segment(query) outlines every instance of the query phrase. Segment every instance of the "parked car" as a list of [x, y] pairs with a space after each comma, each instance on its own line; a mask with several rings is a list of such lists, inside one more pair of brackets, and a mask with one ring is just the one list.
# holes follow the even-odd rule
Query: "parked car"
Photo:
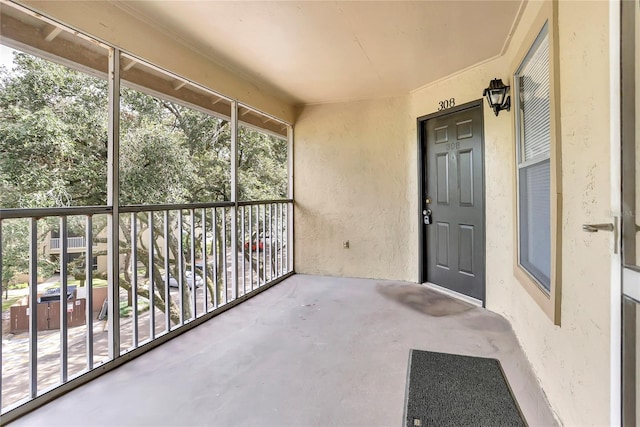
[[249, 251], [250, 249], [254, 252], [262, 252], [269, 243], [269, 237], [261, 234], [257, 240], [255, 234], [253, 234], [251, 242], [247, 241], [244, 245], [245, 251]]
[[[188, 270], [184, 272], [185, 279], [184, 283], [188, 285], [190, 289], [193, 289], [193, 282], [194, 282], [191, 271]], [[177, 279], [170, 275], [169, 278], [169, 286], [174, 288], [178, 288], [179, 284]], [[195, 283], [196, 287], [200, 287], [204, 285], [204, 280], [200, 275], [196, 274], [195, 277]], [[163, 274], [162, 279], [167, 280]]]
[[[264, 250], [264, 241], [259, 239], [256, 243], [255, 239], [251, 244], [251, 250], [255, 252], [256, 251], [260, 252]], [[250, 246], [250, 242], [245, 242], [245, 250], [247, 250], [248, 251]]]
[[[56, 287], [54, 288], [46, 289], [38, 299], [38, 303], [51, 302], [60, 301], [60, 287]], [[75, 296], [76, 286], [67, 286], [67, 300], [73, 300], [74, 296]]]

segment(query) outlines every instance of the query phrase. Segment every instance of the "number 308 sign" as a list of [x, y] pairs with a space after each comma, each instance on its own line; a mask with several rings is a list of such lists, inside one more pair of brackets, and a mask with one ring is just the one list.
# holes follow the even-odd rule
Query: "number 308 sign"
[[451, 108], [455, 107], [455, 98], [450, 98], [450, 99], [439, 101], [439, 106], [438, 111], [440, 111]]

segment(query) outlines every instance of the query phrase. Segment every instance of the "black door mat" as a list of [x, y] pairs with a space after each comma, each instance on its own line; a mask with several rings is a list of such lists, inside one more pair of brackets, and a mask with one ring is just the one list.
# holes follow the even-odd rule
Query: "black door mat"
[[494, 359], [416, 350], [411, 350], [410, 354], [407, 384], [405, 412], [405, 425], [412, 427], [436, 426], [527, 426], [512, 394], [498, 360]]

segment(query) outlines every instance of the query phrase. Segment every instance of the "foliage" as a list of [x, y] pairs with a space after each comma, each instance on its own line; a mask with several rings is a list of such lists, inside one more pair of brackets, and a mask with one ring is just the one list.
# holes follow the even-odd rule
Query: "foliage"
[[[107, 200], [107, 81], [24, 53], [15, 53], [12, 70], [0, 66], [0, 208], [14, 208], [105, 205]], [[125, 86], [121, 89], [120, 146], [120, 205], [190, 203], [230, 200], [231, 195], [231, 131], [228, 121], [172, 101], [155, 97]], [[282, 198], [286, 195], [287, 144], [284, 140], [241, 126], [239, 130], [238, 175], [238, 193], [241, 200]], [[11, 230], [7, 227], [3, 239], [3, 280], [28, 271], [28, 237], [23, 228]], [[131, 292], [132, 281], [131, 272], [133, 240], [131, 234], [132, 221], [130, 215], [121, 215], [119, 221], [121, 232], [120, 250], [123, 258], [121, 286]], [[149, 228], [147, 215], [137, 215], [138, 260], [149, 271], [149, 243], [142, 238]], [[189, 241], [184, 242], [185, 253], [179, 253], [177, 238], [169, 236], [171, 275], [178, 276], [177, 260], [182, 257], [184, 265], [190, 264]], [[154, 276], [154, 300], [157, 307], [164, 310], [164, 281], [157, 267]], [[68, 217], [68, 235], [83, 235], [84, 217]], [[58, 218], [46, 218], [39, 221], [40, 237], [59, 228]], [[164, 244], [157, 239], [154, 243], [155, 264], [164, 265]], [[94, 221], [95, 243], [107, 242], [99, 233], [106, 228], [106, 219]], [[163, 236], [162, 215], [154, 215], [154, 236]], [[200, 224], [200, 215], [195, 215], [196, 227], [212, 236], [212, 223]], [[83, 258], [69, 267], [80, 279]], [[170, 212], [170, 229], [178, 229], [177, 212]], [[215, 241], [219, 254], [224, 243], [218, 234]], [[179, 317], [172, 301], [171, 314], [174, 320]], [[219, 272], [224, 262], [220, 254], [216, 261]], [[149, 298], [148, 288], [138, 291], [142, 297]], [[200, 249], [202, 236], [198, 234], [195, 242]], [[190, 225], [188, 220], [182, 224], [186, 231]], [[211, 291], [215, 284], [208, 282]]]
[[[29, 221], [25, 219], [12, 219], [10, 220], [4, 220], [0, 222], [2, 229], [2, 286], [5, 291], [5, 298], [8, 297], [8, 290], [14, 278], [18, 275], [28, 273], [29, 269], [29, 254], [30, 246]], [[38, 273], [45, 276], [54, 273], [55, 265], [43, 257], [38, 257]]]
[[153, 122], [144, 121], [141, 127], [133, 129], [125, 134], [122, 139], [120, 169], [122, 175], [121, 182], [121, 190], [123, 197], [122, 204], [183, 203], [188, 198], [189, 192], [188, 184], [194, 170], [186, 151], [182, 149], [183, 139], [180, 134], [172, 133], [167, 134], [160, 128], [154, 126]]
[[238, 139], [238, 171], [239, 181], [238, 196], [240, 200], [258, 200], [287, 198], [287, 141], [244, 127], [240, 127]]
[[[94, 278], [92, 281], [92, 288], [97, 288], [106, 287], [108, 284], [107, 280]], [[76, 280], [68, 280], [67, 285], [70, 286], [84, 286], [84, 280], [74, 279]], [[60, 286], [60, 282], [52, 282], [46, 289], [54, 288], [58, 288]]]
[[6, 311], [23, 297], [23, 295], [18, 295], [20, 296], [13, 296], [2, 301], [2, 312]]
[[56, 64], [22, 53], [15, 53], [14, 58], [15, 67], [10, 71], [4, 69], [0, 78], [0, 191], [0, 207], [43, 207], [106, 204], [107, 107], [106, 82]]
[[[119, 306], [120, 314], [120, 318], [124, 318], [132, 316], [133, 311], [133, 307], [123, 302], [121, 302]], [[142, 313], [151, 309], [147, 299], [142, 299], [138, 301], [138, 313]]]

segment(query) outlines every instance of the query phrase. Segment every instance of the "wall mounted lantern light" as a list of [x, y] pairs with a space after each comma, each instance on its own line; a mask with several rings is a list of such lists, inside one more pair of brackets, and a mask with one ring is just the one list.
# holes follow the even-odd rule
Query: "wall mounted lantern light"
[[502, 80], [497, 78], [490, 81], [490, 86], [483, 90], [483, 95], [487, 100], [490, 106], [493, 110], [496, 116], [498, 116], [499, 111], [503, 110], [510, 111], [510, 97], [508, 94], [510, 87], [503, 84]]

